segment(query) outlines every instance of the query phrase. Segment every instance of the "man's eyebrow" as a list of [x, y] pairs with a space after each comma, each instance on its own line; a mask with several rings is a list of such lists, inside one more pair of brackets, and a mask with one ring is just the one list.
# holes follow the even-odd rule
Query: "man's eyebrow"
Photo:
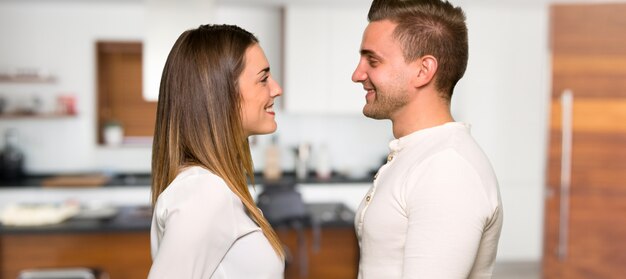
[[263, 69], [257, 73], [257, 75], [260, 74], [264, 74], [270, 72], [270, 67], [267, 67]]
[[382, 58], [373, 51], [368, 49], [361, 49], [360, 52], [361, 56], [368, 56], [376, 58]]

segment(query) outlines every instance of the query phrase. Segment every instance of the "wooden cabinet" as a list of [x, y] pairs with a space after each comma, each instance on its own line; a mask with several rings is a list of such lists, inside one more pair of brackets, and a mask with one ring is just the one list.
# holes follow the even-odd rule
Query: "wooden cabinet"
[[285, 109], [290, 113], [299, 114], [311, 114], [320, 113], [360, 115], [365, 101], [365, 92], [360, 84], [351, 82], [351, 76], [358, 63], [360, 46], [362, 34], [367, 24], [367, 6], [362, 5], [353, 7], [336, 7], [309, 5], [291, 5], [286, 7], [285, 15], [284, 98]]
[[149, 232], [144, 231], [136, 232], [82, 233], [27, 233], [5, 234], [0, 235], [0, 278], [12, 279], [17, 277], [20, 270], [34, 268], [83, 267], [97, 268], [108, 273], [113, 279], [129, 279], [146, 278], [151, 265]]
[[[357, 278], [359, 255], [359, 249], [354, 229], [351, 227], [338, 227], [336, 228], [325, 228], [321, 230], [319, 241], [319, 249], [315, 249], [313, 233], [311, 229], [307, 229], [304, 234], [305, 248], [306, 256], [302, 255], [298, 241], [298, 236], [295, 230], [278, 230], [277, 232], [280, 238], [288, 248], [288, 253], [292, 258], [286, 263], [285, 279], [314, 279], [318, 278], [329, 279], [336, 279]], [[301, 262], [304, 256], [306, 259], [306, 263]]]
[[[16, 278], [20, 270], [34, 268], [85, 267], [97, 268], [108, 273], [111, 279], [129, 279], [146, 278], [151, 265], [150, 246], [150, 237], [148, 231], [142, 230], [135, 232], [61, 233], [6, 233], [0, 234], [0, 277], [9, 279]], [[285, 230], [279, 231], [279, 235], [294, 257], [286, 267], [285, 279], [319, 278], [332, 279], [356, 278], [358, 263], [358, 246], [354, 230], [350, 227], [322, 228], [319, 250], [314, 250], [313, 243], [313, 235], [311, 229], [305, 230], [306, 251], [308, 267], [306, 274], [301, 273], [302, 268], [297, 235], [294, 230]]]
[[[626, 274], [626, 193], [626, 39], [626, 4], [605, 4], [601, 5], [556, 5], [551, 8], [551, 28], [553, 80], [547, 183], [548, 187], [545, 208], [545, 225], [543, 267], [543, 278], [581, 279], [586, 278], [624, 278]], [[560, 101], [563, 91], [572, 93], [573, 100]]]

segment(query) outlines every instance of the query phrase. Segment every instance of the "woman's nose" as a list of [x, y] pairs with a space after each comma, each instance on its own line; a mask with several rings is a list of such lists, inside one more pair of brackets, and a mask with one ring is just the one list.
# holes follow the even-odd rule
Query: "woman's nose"
[[276, 81], [272, 79], [274, 85], [271, 91], [271, 97], [274, 97], [281, 96], [283, 92], [282, 87]]

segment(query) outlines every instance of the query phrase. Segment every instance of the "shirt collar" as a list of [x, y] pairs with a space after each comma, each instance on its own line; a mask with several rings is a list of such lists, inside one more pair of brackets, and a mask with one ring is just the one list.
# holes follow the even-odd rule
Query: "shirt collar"
[[412, 145], [431, 135], [450, 129], [459, 128], [467, 129], [469, 131], [471, 127], [470, 124], [465, 123], [461, 122], [448, 122], [441, 125], [423, 129], [415, 131], [405, 136], [392, 140], [389, 144], [389, 148], [392, 153], [396, 153], [401, 151], [405, 147]]

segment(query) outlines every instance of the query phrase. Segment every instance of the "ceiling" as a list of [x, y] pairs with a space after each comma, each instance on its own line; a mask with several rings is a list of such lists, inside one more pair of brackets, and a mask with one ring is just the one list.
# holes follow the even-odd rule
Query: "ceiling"
[[[371, 3], [371, 0], [206, 0], [224, 4], [242, 4], [265, 5], [307, 4], [339, 4], [343, 5]], [[480, 4], [493, 4], [506, 5], [529, 4], [540, 4], [563, 3], [626, 3], [626, 0], [503, 0], [451, 0], [449, 1], [457, 5]], [[80, 2], [84, 3], [103, 2], [143, 2], [147, 0], [0, 0], [0, 2], [40, 2], [44, 3], [49, 2]], [[163, 1], [177, 1], [182, 4], [184, 4], [186, 0], [160, 0]]]
[[[449, 0], [451, 2], [458, 5], [471, 4], [499, 4], [503, 5], [510, 4], [521, 4], [525, 3], [530, 4], [540, 4], [563, 3], [612, 3], [621, 2], [626, 3], [626, 0], [504, 0], [506, 1], [498, 0]], [[217, 3], [238, 3], [249, 4], [266, 5], [302, 4], [321, 4], [319, 3], [328, 4], [354, 4], [371, 3], [371, 0], [216, 0]]]

